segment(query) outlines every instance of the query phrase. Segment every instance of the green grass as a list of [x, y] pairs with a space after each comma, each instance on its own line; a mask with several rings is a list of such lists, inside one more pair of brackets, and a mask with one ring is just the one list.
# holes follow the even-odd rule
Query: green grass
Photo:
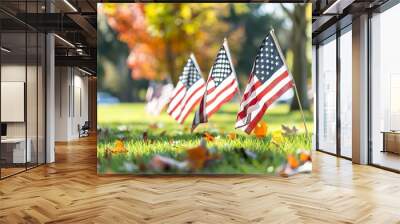
[[[159, 116], [155, 117], [146, 115], [143, 103], [125, 103], [114, 105], [98, 105], [98, 124], [102, 131], [98, 140], [98, 173], [155, 173], [156, 171], [146, 168], [154, 155], [161, 155], [173, 158], [179, 161], [184, 161], [187, 155], [186, 150], [199, 145], [202, 135], [206, 131], [217, 137], [206, 146], [211, 150], [220, 155], [222, 159], [216, 161], [200, 170], [191, 171], [198, 173], [250, 173], [254, 174], [263, 173], [273, 173], [285, 160], [287, 154], [292, 153], [299, 149], [311, 149], [311, 135], [305, 135], [301, 114], [297, 112], [289, 113], [288, 105], [278, 105], [268, 110], [264, 118], [268, 125], [268, 132], [281, 129], [281, 124], [294, 125], [301, 130], [298, 135], [287, 137], [279, 146], [271, 142], [271, 134], [261, 139], [234, 129], [234, 125], [238, 108], [238, 103], [228, 104], [210, 118], [208, 124], [201, 124], [193, 134], [189, 132], [193, 116], [189, 116], [184, 125], [180, 125], [164, 112]], [[123, 139], [128, 152], [123, 154], [107, 154], [105, 149], [114, 147], [114, 142], [118, 139]], [[257, 155], [256, 159], [244, 158], [238, 149], [243, 148], [253, 152]], [[306, 118], [308, 130], [311, 131], [312, 125], [312, 114], [308, 111]], [[236, 132], [239, 136], [233, 140], [227, 138], [227, 133]], [[185, 173], [189, 171], [175, 170], [162, 171], [162, 173]], [[146, 130], [148, 134], [148, 142], [143, 142], [143, 134]], [[151, 128], [150, 124], [157, 124], [159, 128]]]

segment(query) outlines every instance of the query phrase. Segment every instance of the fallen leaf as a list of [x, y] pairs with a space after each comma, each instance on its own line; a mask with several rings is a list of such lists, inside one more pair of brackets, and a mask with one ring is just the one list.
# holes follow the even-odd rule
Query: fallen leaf
[[292, 176], [299, 173], [308, 173], [312, 172], [312, 163], [311, 161], [307, 161], [307, 162], [302, 165], [301, 165], [298, 167], [293, 169], [289, 164], [286, 164], [286, 166], [280, 167], [278, 170], [279, 175], [284, 176], [282, 177], [287, 177]]
[[282, 129], [284, 133], [282, 134], [285, 136], [289, 136], [296, 135], [298, 131], [298, 130], [294, 125], [291, 129], [289, 126], [281, 125]]
[[294, 169], [298, 167], [299, 165], [299, 163], [297, 159], [292, 155], [288, 155], [287, 160], [288, 163], [291, 168]]
[[124, 145], [124, 142], [120, 140], [116, 140], [114, 144], [114, 148], [112, 149], [111, 150], [112, 153], [126, 153], [127, 151], [127, 150]]
[[159, 125], [157, 123], [153, 123], [149, 125], [149, 128], [154, 130], [159, 128]]
[[234, 140], [237, 138], [237, 134], [232, 132], [233, 133], [229, 133], [227, 137], [229, 138], [227, 139]]
[[284, 141], [284, 136], [283, 136], [281, 131], [279, 130], [272, 132], [272, 143], [276, 144], [277, 145], [278, 145]]
[[300, 161], [303, 163], [308, 162], [306, 161], [310, 161], [312, 160], [311, 157], [310, 152], [302, 150], [302, 151], [299, 152]]
[[209, 154], [208, 150], [204, 145], [200, 145], [200, 146], [193, 148], [187, 150], [188, 161], [193, 169], [198, 169], [203, 168], [203, 167], [205, 163], [209, 158]]
[[145, 143], [149, 142], [148, 141], [148, 134], [146, 130], [145, 132], [143, 132], [142, 138]]
[[168, 157], [163, 156], [159, 155], [155, 155], [150, 162], [150, 165], [152, 169], [160, 171], [167, 171], [173, 169], [179, 169], [181, 170], [187, 168], [188, 163], [186, 162], [181, 162]]
[[264, 121], [260, 121], [256, 126], [254, 129], [253, 133], [257, 136], [256, 137], [260, 138], [264, 138], [266, 135], [268, 130], [267, 123]]
[[207, 141], [210, 142], [214, 141], [215, 137], [212, 135], [206, 132], [203, 134], [203, 138]]

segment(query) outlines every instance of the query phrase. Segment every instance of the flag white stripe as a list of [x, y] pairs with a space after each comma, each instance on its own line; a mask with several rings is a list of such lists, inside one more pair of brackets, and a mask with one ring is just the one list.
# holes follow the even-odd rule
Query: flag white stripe
[[[249, 113], [247, 113], [247, 116], [242, 119], [238, 121], [236, 127], [240, 127], [240, 126], [244, 125], [247, 120], [247, 118], [249, 115], [253, 119], [262, 108], [263, 105], [281, 89], [287, 84], [291, 82], [292, 82], [291, 78], [288, 76], [283, 79], [270, 91], [256, 104], [248, 108], [248, 111], [252, 111]], [[247, 126], [247, 125], [243, 128], [245, 129]]]
[[185, 89], [181, 89], [183, 90], [170, 102], [169, 107], [167, 112], [170, 113], [174, 112], [174, 107], [175, 109], [175, 111], [178, 107], [177, 104], [184, 98], [186, 91]]
[[200, 87], [203, 83], [204, 85], [204, 80], [202, 79], [199, 80], [193, 84], [189, 90], [190, 91], [185, 91], [183, 97], [182, 101], [179, 104], [175, 110], [175, 111], [172, 112], [171, 116], [176, 120], [178, 120], [182, 111], [185, 108], [183, 108], [185, 105], [188, 99], [196, 89]]
[[[183, 87], [183, 84], [179, 81], [176, 86], [171, 95], [171, 97], [168, 109], [167, 110], [167, 111], [169, 114], [174, 107], [175, 107], [177, 102], [179, 102], [179, 100], [178, 100], [180, 96], [181, 93], [182, 95], [182, 92], [185, 92], [183, 88], [183, 90], [180, 89]], [[176, 95], [179, 91], [180, 90], [181, 90], [180, 94]]]
[[[230, 75], [230, 76], [226, 78], [223, 82], [219, 84], [217, 88], [216, 86], [216, 89], [209, 94], [207, 96], [206, 101], [209, 102], [213, 100], [218, 94], [221, 91], [217, 91], [220, 90], [224, 89], [226, 86], [230, 85], [235, 78], [234, 76]], [[208, 89], [210, 89], [209, 87]]]
[[187, 90], [184, 98], [180, 104], [184, 106], [189, 99], [192, 94], [193, 96], [193, 94], [199, 87], [205, 83], [203, 79], [199, 79], [197, 82], [192, 85], [188, 91]]
[[[269, 79], [254, 91], [251, 94], [245, 101], [241, 102], [240, 109], [240, 113], [245, 107], [245, 106], [266, 88], [276, 79], [286, 71], [287, 71], [286, 66], [282, 66], [279, 70], [272, 75]], [[255, 78], [257, 77], [254, 74], [251, 85], [249, 82], [248, 86], [249, 88], [247, 92], [251, 90], [250, 89], [256, 82]]]
[[179, 104], [176, 108], [170, 115], [176, 120], [177, 120], [182, 110], [183, 104]]
[[180, 90], [183, 85], [184, 84], [180, 81], [179, 80], [175, 88], [174, 89], [174, 90], [171, 96], [175, 96], [179, 90]]
[[190, 111], [195, 103], [203, 96], [205, 90], [205, 86], [204, 86], [195, 93], [194, 94], [183, 109], [180, 115], [177, 120], [181, 123], [186, 116], [186, 114], [190, 113]]
[[236, 91], [237, 90], [237, 86], [236, 84], [232, 84], [229, 88], [224, 91], [215, 101], [206, 107], [206, 110], [207, 114], [212, 111], [213, 111], [215, 107], [216, 107], [230, 95]]

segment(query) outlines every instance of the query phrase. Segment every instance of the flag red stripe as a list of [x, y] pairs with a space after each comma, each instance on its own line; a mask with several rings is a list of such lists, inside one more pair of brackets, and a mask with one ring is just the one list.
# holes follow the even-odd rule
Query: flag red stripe
[[183, 84], [180, 89], [175, 93], [175, 95], [171, 97], [171, 103], [173, 99], [178, 95], [179, 95], [179, 94], [185, 87]]
[[[205, 84], [204, 83], [202, 84], [194, 91], [193, 92], [186, 100], [182, 108], [185, 108], [187, 104], [194, 95], [200, 90], [204, 88]], [[184, 109], [182, 109], [181, 113], [178, 117], [178, 121], [182, 115], [182, 113]], [[189, 111], [188, 109], [188, 114], [192, 109], [192, 107]], [[186, 117], [182, 120], [184, 121]], [[202, 97], [198, 98], [201, 99], [201, 98]], [[199, 101], [197, 100], [196, 100], [197, 102]]]
[[233, 92], [229, 95], [222, 101], [211, 111], [208, 113], [207, 114], [208, 118], [210, 116], [218, 110], [219, 110], [222, 105], [223, 104], [231, 100], [234, 96], [236, 92], [235, 90], [234, 92]]
[[254, 118], [248, 125], [245, 130], [246, 133], [248, 134], [252, 133], [251, 132], [262, 117], [271, 104], [287, 91], [293, 87], [293, 82], [291, 81], [286, 84], [276, 93], [266, 101], [262, 108]]
[[[279, 76], [274, 80], [261, 92], [244, 107], [243, 110], [238, 113], [238, 117], [241, 119], [242, 119], [247, 116], [247, 111], [249, 107], [254, 105], [265, 95], [270, 91], [285, 78], [288, 77], [288, 73], [286, 70], [284, 73]], [[259, 83], [258, 81], [257, 83]]]
[[219, 91], [214, 97], [215, 98], [213, 98], [209, 100], [208, 101], [207, 99], [206, 106], [208, 106], [214, 102], [219, 96], [233, 85], [235, 85], [236, 80], [234, 79], [232, 79], [232, 81], [222, 89], [220, 90]]
[[[262, 85], [260, 82], [257, 82], [255, 83], [244, 93], [242, 102], [246, 100], [248, 100], [246, 99], [250, 96], [248, 95], [255, 91], [258, 87]], [[254, 78], [254, 77], [251, 73], [252, 78], [250, 79], [249, 83], [252, 83]]]
[[181, 104], [185, 97], [184, 96], [179, 100], [178, 104], [177, 102], [175, 106], [168, 114], [172, 116], [172, 115], [179, 105]]
[[[192, 105], [190, 109], [188, 110], [186, 114], [183, 115], [184, 116], [181, 122], [179, 123], [183, 124], [185, 120], [190, 113], [193, 109], [199, 102], [201, 99], [201, 97], [199, 97]], [[182, 114], [180, 115], [182, 116]]]
[[216, 88], [215, 86], [213, 87], [212, 88], [207, 90], [207, 94], [211, 94]]

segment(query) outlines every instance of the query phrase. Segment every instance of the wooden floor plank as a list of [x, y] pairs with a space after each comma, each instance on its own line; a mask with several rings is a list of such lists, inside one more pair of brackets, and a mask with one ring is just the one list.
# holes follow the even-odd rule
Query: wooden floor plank
[[56, 163], [40, 167], [0, 181], [0, 223], [211, 223], [400, 223], [400, 175], [368, 166], [355, 165], [348, 161], [318, 152], [313, 153], [313, 173], [285, 178], [269, 176], [224, 176], [220, 177], [200, 176], [173, 177], [169, 176], [148, 177], [128, 176], [96, 176], [96, 137], [91, 137], [66, 144], [56, 144]]

